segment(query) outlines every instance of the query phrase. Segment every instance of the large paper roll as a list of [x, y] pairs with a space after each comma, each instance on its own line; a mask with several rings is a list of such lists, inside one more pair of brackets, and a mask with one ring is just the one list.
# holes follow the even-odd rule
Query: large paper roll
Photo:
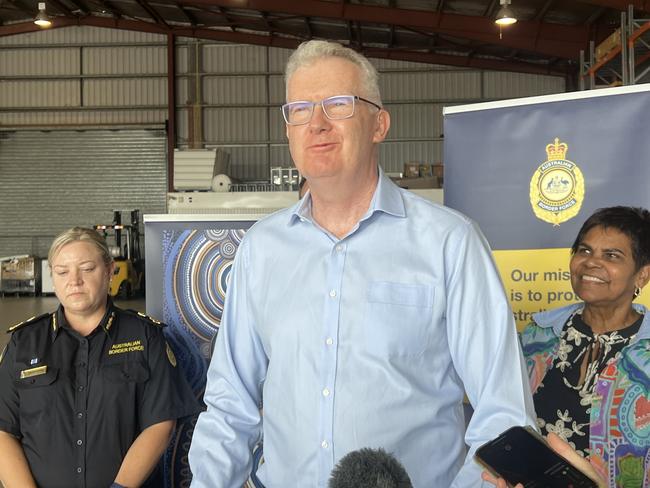
[[213, 177], [211, 187], [212, 191], [217, 192], [228, 192], [232, 183], [231, 179], [228, 175], [222, 174], [218, 174]]

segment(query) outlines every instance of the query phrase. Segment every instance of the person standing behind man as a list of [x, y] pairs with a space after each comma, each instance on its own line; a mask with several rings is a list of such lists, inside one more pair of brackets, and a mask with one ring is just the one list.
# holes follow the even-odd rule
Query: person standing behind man
[[[528, 383], [511, 312], [486, 241], [473, 221], [453, 210], [428, 202], [392, 183], [378, 166], [378, 147], [388, 133], [391, 118], [381, 104], [376, 70], [365, 57], [334, 42], [310, 41], [302, 44], [289, 59], [285, 75], [288, 103], [282, 107], [291, 154], [298, 170], [307, 180], [311, 191], [297, 204], [257, 222], [244, 237], [233, 265], [221, 328], [209, 370], [205, 401], [207, 409], [198, 419], [189, 455], [194, 487], [240, 488], [250, 472], [252, 447], [263, 437], [265, 461], [257, 474], [267, 488], [325, 487], [336, 462], [348, 452], [365, 447], [382, 448], [396, 455], [417, 487], [480, 486], [480, 469], [472, 459], [474, 449], [512, 425], [532, 424], [534, 416]], [[462, 438], [465, 428], [462, 403], [465, 390], [475, 411], [464, 438], [471, 448], [468, 455]]]

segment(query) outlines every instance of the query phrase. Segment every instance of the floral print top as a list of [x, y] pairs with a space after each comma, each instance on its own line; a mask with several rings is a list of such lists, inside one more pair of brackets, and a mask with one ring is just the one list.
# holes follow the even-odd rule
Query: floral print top
[[538, 426], [544, 435], [553, 432], [565, 440], [583, 456], [588, 455], [589, 449], [589, 418], [594, 390], [598, 375], [611, 360], [616, 360], [624, 347], [628, 345], [640, 327], [643, 318], [638, 319], [635, 323], [624, 329], [602, 334], [594, 334], [592, 330], [583, 320], [579, 310], [569, 317], [562, 331], [555, 360], [534, 394], [534, 401]]
[[[592, 392], [584, 398], [589, 416], [588, 437], [588, 452], [590, 462], [606, 481], [609, 488], [650, 488], [650, 316], [644, 306], [634, 305], [635, 309], [644, 316], [638, 330], [619, 351], [608, 358], [603, 368], [594, 374]], [[583, 308], [584, 304], [579, 303], [560, 308], [534, 314], [533, 321], [522, 331], [521, 340], [532, 391], [534, 396], [544, 382], [548, 386], [547, 374], [553, 370], [561, 351], [561, 337], [568, 320]], [[559, 397], [556, 405], [561, 409], [565, 398]], [[583, 426], [582, 431], [587, 433], [587, 426]], [[567, 362], [571, 354], [563, 350], [567, 355]], [[572, 419], [570, 423], [573, 432]]]

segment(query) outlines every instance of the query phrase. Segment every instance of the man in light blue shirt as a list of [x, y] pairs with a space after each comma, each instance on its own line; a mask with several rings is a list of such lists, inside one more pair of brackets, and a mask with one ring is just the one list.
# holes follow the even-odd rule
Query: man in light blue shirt
[[[334, 464], [348, 452], [361, 448], [384, 448], [404, 465], [416, 488], [432, 488], [481, 486], [480, 469], [471, 458], [475, 449], [512, 425], [532, 424], [534, 416], [527, 379], [509, 306], [486, 241], [473, 221], [455, 211], [428, 202], [392, 183], [378, 168], [378, 145], [387, 135], [391, 118], [381, 105], [376, 71], [364, 57], [340, 45], [312, 40], [301, 45], [286, 65], [287, 103], [283, 107], [292, 158], [309, 183], [309, 192], [298, 204], [261, 220], [246, 233], [234, 262], [221, 327], [209, 371], [205, 400], [208, 408], [197, 421], [189, 456], [194, 477], [192, 487], [240, 488], [250, 473], [252, 448], [263, 436], [265, 461], [257, 474], [267, 488], [325, 488]], [[466, 433], [462, 405], [465, 391], [475, 411]]]

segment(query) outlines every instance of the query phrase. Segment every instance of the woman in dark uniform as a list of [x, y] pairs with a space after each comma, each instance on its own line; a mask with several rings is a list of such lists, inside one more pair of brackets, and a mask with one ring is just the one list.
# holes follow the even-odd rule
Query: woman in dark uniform
[[55, 312], [31, 319], [11, 328], [12, 337], [0, 360], [0, 477], [5, 487], [80, 488], [136, 487], [142, 485], [153, 470], [167, 446], [177, 418], [196, 413], [198, 405], [163, 334], [163, 325], [141, 314], [118, 309], [107, 295], [115, 265], [103, 237], [92, 229], [74, 228], [61, 234], [54, 240], [48, 256], [55, 292], [61, 304]]

